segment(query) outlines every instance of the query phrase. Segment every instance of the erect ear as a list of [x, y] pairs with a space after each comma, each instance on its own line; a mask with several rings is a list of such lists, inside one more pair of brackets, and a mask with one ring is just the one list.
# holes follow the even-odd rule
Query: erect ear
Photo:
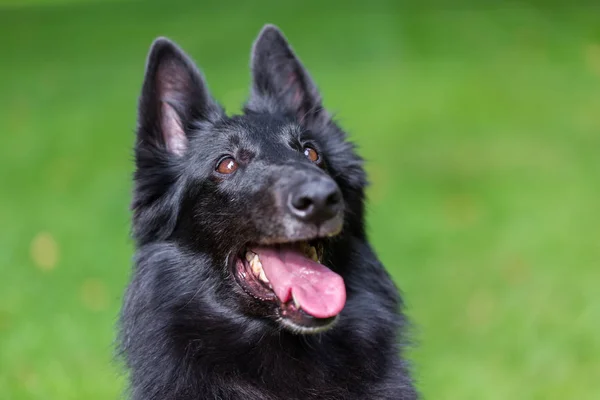
[[322, 106], [321, 97], [316, 86], [308, 73], [294, 53], [283, 34], [276, 26], [267, 24], [263, 27], [253, 46], [251, 57], [251, 65], [253, 82], [251, 94], [247, 107], [253, 110], [265, 109], [269, 111], [279, 110], [292, 115], [301, 122], [308, 122], [327, 114]]
[[188, 142], [187, 135], [190, 123], [197, 120], [214, 121], [222, 115], [223, 111], [212, 99], [201, 75], [191, 59], [175, 44], [166, 38], [158, 38], [153, 42], [147, 59], [146, 70], [138, 111], [138, 145], [149, 144], [179, 156], [185, 152]]

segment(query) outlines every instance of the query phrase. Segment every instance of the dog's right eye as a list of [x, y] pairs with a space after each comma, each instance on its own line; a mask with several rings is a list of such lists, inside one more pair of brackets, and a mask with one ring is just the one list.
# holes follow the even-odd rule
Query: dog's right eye
[[216, 171], [222, 174], [231, 174], [236, 171], [238, 167], [238, 163], [235, 160], [235, 159], [229, 156], [228, 156], [221, 158], [217, 164], [216, 169]]
[[311, 161], [317, 163], [321, 160], [320, 159], [319, 155], [315, 149], [313, 147], [309, 146], [305, 146], [303, 152], [306, 157]]

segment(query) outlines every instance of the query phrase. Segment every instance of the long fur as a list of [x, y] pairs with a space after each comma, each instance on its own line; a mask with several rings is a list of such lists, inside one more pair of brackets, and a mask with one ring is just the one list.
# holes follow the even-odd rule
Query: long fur
[[[158, 39], [150, 53], [139, 108], [135, 184], [132, 206], [136, 253], [131, 281], [126, 292], [120, 323], [120, 349], [129, 372], [129, 397], [134, 400], [236, 399], [245, 400], [417, 399], [417, 395], [403, 354], [405, 324], [399, 292], [369, 245], [364, 226], [364, 189], [367, 182], [361, 161], [341, 129], [323, 108], [316, 87], [277, 28], [266, 26], [252, 49], [253, 89], [242, 116], [228, 117], [211, 97], [198, 70], [177, 46], [165, 39]], [[281, 236], [286, 224], [274, 200], [275, 192], [299, 171], [332, 176], [342, 192], [346, 212], [342, 234], [326, 240], [324, 264], [344, 277], [348, 300], [336, 325], [326, 332], [310, 335], [295, 334], [270, 317], [269, 311], [243, 294], [227, 267], [235, 250], [245, 243], [270, 234]], [[272, 165], [253, 166], [252, 160], [241, 174], [228, 180], [213, 177], [214, 159], [224, 149], [234, 146], [242, 158], [273, 160]], [[318, 145], [328, 164], [323, 173], [283, 144], [293, 143], [302, 135]], [[168, 140], [182, 140], [175, 146], [186, 146], [184, 155], [169, 152]], [[186, 133], [184, 138], [163, 131], [179, 126]], [[164, 103], [177, 113], [164, 112]]]

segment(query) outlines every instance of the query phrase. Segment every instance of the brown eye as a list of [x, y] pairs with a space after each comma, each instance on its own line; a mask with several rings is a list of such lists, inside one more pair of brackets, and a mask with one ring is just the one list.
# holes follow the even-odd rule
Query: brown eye
[[238, 163], [231, 157], [225, 157], [220, 160], [216, 168], [216, 171], [222, 174], [231, 174], [236, 171], [238, 167]]
[[315, 149], [311, 147], [308, 146], [304, 148], [304, 154], [307, 158], [313, 162], [318, 162], [319, 160], [319, 155]]

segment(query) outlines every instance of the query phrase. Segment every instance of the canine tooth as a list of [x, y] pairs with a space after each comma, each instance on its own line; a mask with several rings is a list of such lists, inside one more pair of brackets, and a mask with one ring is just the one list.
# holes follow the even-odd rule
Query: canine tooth
[[249, 262], [252, 260], [255, 255], [256, 254], [251, 251], [247, 251], [245, 255], [246, 260]]
[[269, 283], [269, 281], [264, 272], [264, 269], [261, 268], [260, 270], [259, 279], [264, 282], [267, 283]]
[[293, 292], [292, 291], [292, 296], [293, 302], [296, 308], [300, 309], [301, 308], [300, 304], [296, 298], [295, 297]]

